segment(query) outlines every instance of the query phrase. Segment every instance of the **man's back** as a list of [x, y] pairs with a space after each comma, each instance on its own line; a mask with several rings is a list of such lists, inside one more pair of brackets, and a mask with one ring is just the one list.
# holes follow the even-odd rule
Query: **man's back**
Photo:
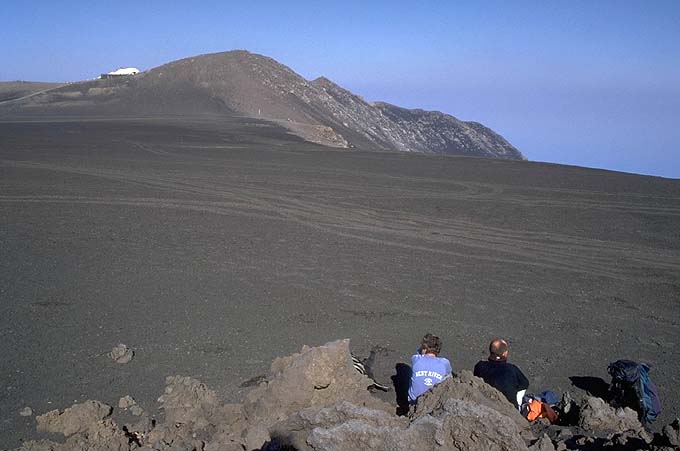
[[513, 405], [517, 406], [517, 393], [528, 388], [529, 383], [528, 380], [518, 367], [504, 360], [498, 361], [481, 361], [476, 364], [474, 368], [474, 375], [481, 378], [488, 384], [500, 391]]

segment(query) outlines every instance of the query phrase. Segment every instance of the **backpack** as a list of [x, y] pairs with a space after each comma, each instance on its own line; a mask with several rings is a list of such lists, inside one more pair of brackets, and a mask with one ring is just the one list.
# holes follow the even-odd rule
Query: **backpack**
[[650, 366], [644, 363], [638, 363], [628, 360], [618, 360], [609, 365], [608, 371], [612, 378], [610, 389], [613, 404], [622, 407], [629, 407], [637, 411], [641, 423], [645, 424], [653, 422], [661, 412], [661, 405], [657, 387], [650, 379], [649, 374]]

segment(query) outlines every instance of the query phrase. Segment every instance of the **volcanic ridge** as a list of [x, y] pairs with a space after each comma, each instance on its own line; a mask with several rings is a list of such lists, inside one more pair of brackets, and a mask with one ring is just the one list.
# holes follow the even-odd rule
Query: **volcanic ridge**
[[0, 117], [23, 115], [131, 115], [161, 114], [165, 115], [212, 114], [245, 116], [275, 122], [308, 141], [336, 148], [356, 148], [368, 150], [399, 151], [433, 154], [465, 155], [520, 160], [526, 157], [501, 136], [479, 123], [463, 121], [444, 113], [417, 109], [411, 110], [382, 102], [371, 103], [323, 77], [308, 81], [287, 67], [270, 58], [245, 51], [230, 51], [187, 58], [169, 63], [134, 76], [103, 79], [60, 85], [21, 96], [6, 95], [0, 99]]

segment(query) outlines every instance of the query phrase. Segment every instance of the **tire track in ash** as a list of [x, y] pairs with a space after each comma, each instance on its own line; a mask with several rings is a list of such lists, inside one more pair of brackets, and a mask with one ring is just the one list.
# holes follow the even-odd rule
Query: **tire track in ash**
[[[311, 213], [313, 213], [313, 209], [306, 208], [301, 210], [298, 208], [296, 208], [297, 212], [295, 213], [299, 216], [303, 217], [307, 216]], [[204, 194], [215, 194], [215, 191], [213, 189], [205, 190], [198, 190], [194, 188], [188, 192], [196, 193], [200, 192]], [[245, 196], [245, 199], [251, 208], [253, 207], [253, 196], [249, 194]], [[297, 222], [305, 223], [310, 221], [301, 220], [298, 218], [292, 217], [288, 214], [289, 217]], [[263, 210], [267, 211], [272, 210], [271, 206], [264, 205]], [[342, 210], [342, 216], [345, 217], [347, 216], [347, 210]], [[483, 248], [488, 248], [487, 244], [483, 242], [481, 246]], [[328, 216], [328, 211], [324, 211], [321, 216]], [[80, 172], [84, 172], [88, 174], [92, 174], [92, 171], [77, 171]], [[564, 261], [561, 261], [560, 263], [562, 267], [566, 266]], [[337, 225], [338, 222], [336, 217], [336, 220], [333, 225]], [[181, 191], [187, 192], [188, 190], [182, 188]], [[102, 172], [98, 170], [97, 175], [102, 174]], [[482, 237], [482, 241], [486, 240], [486, 237]], [[230, 195], [234, 195], [235, 193], [231, 191]], [[135, 179], [136, 183], [140, 180]], [[443, 242], [440, 238], [438, 241]], [[167, 185], [162, 187], [167, 188]], [[152, 186], [156, 186], [153, 183]], [[276, 199], [280, 201], [282, 199]], [[432, 239], [430, 236], [430, 242]], [[525, 254], [524, 256], [530, 256]], [[533, 257], [537, 257], [534, 254]], [[181, 185], [186, 185], [185, 183]], [[499, 250], [504, 250], [503, 248]], [[611, 275], [610, 273], [606, 275]], [[289, 212], [290, 214], [290, 207]]]
[[[588, 209], [612, 212], [680, 216], [680, 198], [676, 197], [638, 194], [637, 193], [625, 194], [626, 200], [612, 199], [623, 195], [598, 191], [558, 189], [554, 188], [528, 188], [537, 195], [530, 197], [519, 194], [506, 195], [522, 187], [510, 185], [494, 184], [412, 176], [402, 176], [366, 171], [354, 171], [332, 168], [314, 168], [305, 171], [316, 177], [323, 175], [328, 177], [342, 175], [353, 179], [364, 177], [373, 183], [371, 194], [359, 190], [353, 199], [377, 199], [397, 197], [407, 199], [473, 200], [477, 202], [498, 202], [501, 197], [504, 204], [513, 205], [529, 208], [541, 208]], [[273, 169], [284, 168], [300, 172], [301, 168], [295, 165], [259, 162], [250, 164], [251, 167], [261, 169], [265, 167]], [[400, 188], [406, 182], [433, 184], [441, 188]], [[673, 202], [678, 206], [661, 206], [649, 205], [650, 200]], [[556, 194], [569, 196], [575, 199], [556, 199], [550, 196]], [[338, 183], [334, 185], [342, 191], [348, 188], [347, 183]], [[306, 184], [310, 187], [314, 186], [314, 182], [300, 182], [295, 185]], [[377, 182], [384, 182], [383, 186], [379, 186]], [[346, 195], [336, 197], [347, 199]], [[333, 182], [323, 181], [329, 185]], [[602, 199], [591, 199], [595, 196]]]
[[[598, 252], [593, 254], [591, 243], [594, 241], [570, 237], [568, 243], [561, 243], [553, 238], [548, 244], [543, 235], [541, 243], [525, 239], [513, 239], [512, 234], [495, 234], [495, 241], [491, 239], [493, 233], [488, 233], [485, 227], [475, 223], [473, 228], [463, 226], [453, 231], [448, 223], [432, 229], [430, 224], [424, 225], [420, 216], [416, 219], [395, 221], [393, 216], [385, 220], [369, 221], [356, 217], [347, 222], [347, 209], [343, 211], [333, 222], [316, 221], [317, 225], [323, 227], [327, 230], [336, 229], [348, 237], [367, 240], [366, 233], [371, 233], [405, 239], [425, 241], [434, 244], [452, 244], [477, 250], [499, 252], [535, 260], [546, 266], [611, 277], [630, 279], [633, 275], [629, 269], [621, 268], [612, 268], [612, 263], [627, 257], [629, 268], [643, 267], [671, 271], [680, 271], [680, 257], [671, 253], [664, 255], [644, 248], [626, 249], [629, 253], [633, 250], [638, 253], [648, 254], [641, 257], [621, 255], [620, 249], [611, 249], [603, 242], [597, 242]], [[404, 245], [402, 241], [382, 240], [383, 244]], [[433, 230], [437, 230], [437, 236], [427, 236]], [[473, 252], [469, 252], [464, 255], [480, 257]], [[381, 239], [373, 237], [373, 242], [381, 242]], [[445, 239], [441, 235], [449, 235]], [[449, 231], [442, 234], [441, 230]], [[370, 213], [362, 216], [368, 217]]]
[[[442, 220], [387, 210], [364, 209], [345, 205], [333, 206], [312, 196], [294, 197], [284, 195], [269, 189], [241, 183], [228, 189], [180, 180], [175, 177], [142, 176], [119, 171], [82, 169], [44, 164], [12, 162], [11, 166], [50, 169], [92, 176], [98, 176], [170, 191], [228, 199], [216, 202], [176, 200], [100, 199], [67, 198], [63, 199], [34, 198], [35, 202], [82, 202], [97, 203], [116, 202], [120, 204], [192, 209], [220, 214], [237, 214], [268, 219], [283, 219], [349, 238], [417, 250], [516, 264], [524, 264], [625, 279], [636, 276], [633, 268], [679, 271], [678, 256], [671, 253], [663, 255], [657, 251], [583, 239], [576, 237], [552, 236], [547, 239], [532, 232], [510, 231], [464, 221]], [[627, 268], [611, 267], [611, 261], [627, 260]], [[30, 201], [25, 197], [11, 199], [4, 196], [3, 201]], [[489, 256], [477, 254], [481, 251], [504, 254]], [[448, 246], [465, 250], [446, 249], [441, 246]], [[621, 255], [626, 253], [638, 255]]]
[[[440, 237], [427, 237], [428, 241], [448, 242], [443, 237], [465, 238], [472, 241], [481, 243], [481, 248], [488, 248], [490, 243], [497, 246], [498, 250], [506, 252], [516, 252], [518, 248], [528, 252], [535, 256], [542, 252], [544, 259], [548, 254], [552, 262], [567, 266], [568, 259], [583, 259], [585, 254], [590, 253], [590, 259], [593, 264], [589, 270], [595, 271], [604, 266], [611, 266], [612, 262], [621, 260], [621, 252], [633, 267], [646, 266], [653, 266], [668, 270], [678, 270], [677, 256], [671, 253], [623, 244], [557, 234], [546, 234], [542, 232], [515, 231], [484, 226], [476, 223], [451, 220], [439, 221], [432, 219], [425, 220], [422, 215], [410, 217], [407, 222], [414, 224], [413, 230], [407, 230], [411, 235], [416, 234], [422, 239], [425, 228], [433, 229], [428, 233], [440, 235]], [[389, 211], [384, 220], [375, 222], [373, 231], [381, 231], [376, 225], [389, 223], [394, 217], [394, 211]], [[347, 209], [343, 209], [332, 224], [342, 224], [342, 220], [347, 217]], [[362, 229], [362, 218], [355, 219], [349, 229]], [[366, 218], [377, 217], [375, 208], [362, 213]], [[390, 232], [400, 231], [398, 227], [390, 227]], [[584, 264], [578, 263], [573, 268], [582, 268]], [[544, 253], [546, 246], [550, 246], [549, 254]], [[349, 206], [352, 211], [357, 211], [356, 206]], [[664, 259], [672, 261], [669, 265]], [[313, 211], [307, 205], [307, 210]], [[299, 212], [306, 214], [305, 210]], [[328, 216], [327, 210], [325, 215], [319, 216]]]
[[[641, 202], [631, 205], [630, 200], [622, 201], [613, 200], [612, 197], [620, 197], [619, 193], [608, 193], [597, 191], [551, 188], [529, 188], [538, 195], [560, 194], [572, 196], [580, 196], [577, 200], [557, 199], [553, 197], [546, 199], [517, 195], [502, 198], [504, 203], [529, 208], [560, 208], [580, 210], [584, 208], [625, 213], [648, 214], [663, 214], [680, 217], [680, 199], [673, 197], [662, 197], [631, 193], [625, 197], [639, 198]], [[421, 183], [428, 183], [448, 188], [447, 192], [431, 189], [404, 189], [390, 185], [385, 186], [384, 196], [411, 199], [433, 199], [454, 200], [467, 199], [479, 202], [495, 202], [507, 191], [517, 190], [518, 186], [498, 184], [488, 184], [477, 182], [467, 182], [429, 177], [411, 176], [403, 176], [367, 171], [354, 171], [337, 168], [313, 168], [306, 171], [312, 175], [326, 174], [330, 176], [339, 174], [351, 177], [365, 177], [375, 182], [378, 179], [388, 182], [395, 181], [402, 185], [406, 182]], [[259, 162], [254, 163], [240, 162], [241, 165], [248, 166], [259, 169], [267, 168], [271, 169], [288, 168], [299, 172], [301, 168], [292, 164]], [[163, 156], [179, 157], [181, 155], [156, 149], [143, 143], [133, 142], [140, 149]], [[672, 200], [678, 203], [677, 207], [650, 206], [648, 203], [650, 199]], [[602, 200], [589, 199], [581, 196], [602, 196]], [[337, 184], [337, 188], [347, 188], [346, 184]], [[364, 192], [362, 198], [375, 198], [375, 194], [367, 197]], [[212, 160], [211, 156], [200, 156], [205, 160]], [[188, 158], [198, 158], [194, 155], [187, 155]], [[204, 146], [188, 146], [201, 148]], [[310, 181], [309, 186], [315, 186]], [[452, 193], [451, 188], [456, 188]]]
[[[253, 206], [246, 206], [242, 204], [229, 205], [228, 203], [218, 202], [157, 199], [149, 198], [89, 198], [77, 196], [0, 196], [0, 203], [36, 203], [69, 204], [112, 206], [128, 206], [135, 207], [181, 209], [185, 210], [232, 216], [241, 216], [266, 220], [279, 220], [293, 222], [325, 232], [348, 238], [356, 239], [373, 243], [398, 247], [410, 250], [432, 252], [457, 257], [474, 258], [488, 261], [512, 264], [526, 264], [556, 269], [568, 269], [563, 266], [529, 262], [525, 260], [521, 260], [503, 257], [488, 257], [465, 252], [455, 251], [376, 238], [370, 236], [354, 234], [298, 218], [294, 216], [286, 217], [279, 215], [267, 215], [266, 212], [257, 213], [247, 210]], [[601, 274], [609, 277], [613, 275]]]

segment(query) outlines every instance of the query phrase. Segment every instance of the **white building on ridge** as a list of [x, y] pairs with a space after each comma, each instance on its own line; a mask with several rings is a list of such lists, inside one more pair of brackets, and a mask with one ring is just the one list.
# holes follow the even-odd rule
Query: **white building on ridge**
[[138, 74], [140, 71], [139, 69], [132, 67], [126, 68], [120, 68], [114, 71], [107, 73], [101, 74], [100, 79], [113, 78], [123, 76], [129, 76]]

